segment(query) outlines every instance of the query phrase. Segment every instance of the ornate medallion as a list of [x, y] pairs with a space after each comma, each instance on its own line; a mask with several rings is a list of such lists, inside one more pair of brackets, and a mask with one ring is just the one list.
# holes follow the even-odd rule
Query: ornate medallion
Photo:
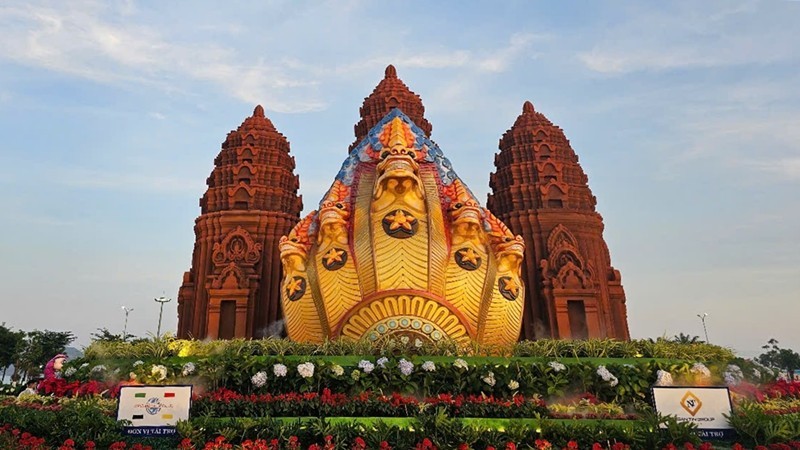
[[348, 254], [345, 250], [338, 248], [332, 248], [322, 256], [322, 264], [325, 269], [332, 271], [339, 269], [345, 265], [347, 261]]
[[520, 290], [520, 285], [514, 278], [506, 276], [498, 278], [498, 285], [499, 291], [503, 297], [510, 301], [514, 301], [518, 298]]
[[383, 229], [389, 236], [400, 239], [403, 239], [411, 237], [415, 234], [418, 228], [418, 221], [410, 212], [400, 209], [388, 213], [383, 219], [382, 222]]
[[479, 268], [482, 261], [480, 255], [471, 248], [466, 247], [456, 251], [455, 256], [456, 264], [463, 269], [471, 271]]
[[304, 277], [295, 276], [288, 283], [286, 288], [286, 292], [287, 296], [290, 301], [296, 301], [303, 297], [305, 293], [306, 289], [306, 281]]

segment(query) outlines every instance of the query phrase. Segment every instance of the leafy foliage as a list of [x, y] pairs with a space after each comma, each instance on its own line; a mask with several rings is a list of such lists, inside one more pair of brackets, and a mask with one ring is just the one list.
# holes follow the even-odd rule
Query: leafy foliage
[[23, 341], [21, 350], [16, 354], [15, 369], [21, 373], [23, 378], [28, 378], [36, 375], [40, 373], [41, 369], [48, 360], [57, 354], [64, 352], [66, 346], [76, 339], [72, 332], [68, 331], [63, 332], [46, 330], [42, 331], [38, 330], [34, 330], [25, 334]]
[[800, 354], [790, 349], [785, 349], [778, 346], [779, 342], [775, 339], [770, 339], [766, 345], [761, 347], [766, 351], [757, 357], [758, 361], [763, 365], [785, 371], [791, 375], [795, 369], [800, 369]]

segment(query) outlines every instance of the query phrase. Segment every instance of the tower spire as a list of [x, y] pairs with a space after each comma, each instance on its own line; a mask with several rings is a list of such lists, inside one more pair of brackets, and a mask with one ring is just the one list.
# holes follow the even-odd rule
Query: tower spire
[[429, 138], [433, 127], [424, 117], [424, 108], [420, 96], [411, 91], [405, 83], [397, 76], [397, 72], [394, 66], [390, 64], [386, 68], [384, 77], [369, 96], [365, 98], [360, 110], [360, 120], [354, 127], [356, 139], [348, 150], [352, 150], [368, 133], [382, 119], [394, 108], [398, 108], [412, 120]]

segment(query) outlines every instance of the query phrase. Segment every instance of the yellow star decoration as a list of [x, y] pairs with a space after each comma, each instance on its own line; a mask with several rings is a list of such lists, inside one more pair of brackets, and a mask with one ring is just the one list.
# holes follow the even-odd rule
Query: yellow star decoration
[[469, 262], [473, 264], [473, 265], [477, 265], [480, 257], [472, 248], [465, 248], [467, 249], [460, 250], [459, 253], [461, 257], [461, 262]]
[[390, 230], [395, 230], [399, 228], [402, 228], [409, 231], [412, 231], [412, 224], [416, 219], [411, 215], [407, 215], [401, 210], [397, 210], [394, 215], [386, 216], [386, 220], [391, 221]]
[[342, 262], [342, 255], [344, 254], [344, 250], [339, 250], [335, 248], [331, 248], [323, 257], [325, 260], [325, 264], [329, 266], [333, 263], [338, 262]]
[[519, 285], [514, 278], [507, 278], [503, 280], [504, 284], [503, 289], [508, 292], [512, 293], [515, 297], [518, 295], [520, 286]]
[[293, 295], [302, 289], [302, 285], [304, 280], [301, 278], [292, 278], [289, 282], [286, 289], [289, 297], [295, 296]]

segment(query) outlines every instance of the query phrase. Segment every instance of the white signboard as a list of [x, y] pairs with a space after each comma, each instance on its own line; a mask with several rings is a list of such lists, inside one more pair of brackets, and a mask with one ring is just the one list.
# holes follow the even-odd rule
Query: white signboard
[[117, 420], [128, 420], [132, 426], [126, 428], [126, 433], [134, 435], [167, 435], [174, 434], [174, 427], [179, 420], [188, 420], [192, 393], [192, 386], [122, 386], [119, 395], [119, 404], [117, 414]]
[[730, 434], [732, 429], [724, 415], [730, 415], [732, 407], [728, 387], [672, 386], [674, 387], [653, 387], [653, 395], [656, 410], [661, 414], [674, 416], [680, 421], [694, 422], [698, 427], [701, 437], [709, 439], [718, 438], [727, 438]]

